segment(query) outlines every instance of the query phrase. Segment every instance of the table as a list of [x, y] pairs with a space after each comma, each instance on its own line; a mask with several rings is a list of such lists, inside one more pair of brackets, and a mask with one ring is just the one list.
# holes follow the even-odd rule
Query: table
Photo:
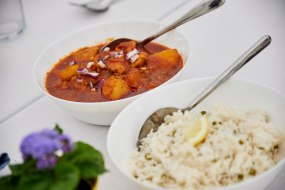
[[[171, 22], [176, 18], [184, 13], [200, 0], [178, 0], [174, 1], [168, 0], [117, 0], [107, 12], [101, 13], [94, 13], [81, 8], [68, 5], [66, 1], [60, 0], [23, 0], [27, 26], [25, 32], [17, 38], [0, 44], [0, 87], [2, 91], [0, 101], [0, 152], [8, 152], [13, 163], [20, 162], [21, 158], [18, 148], [22, 137], [31, 132], [47, 127], [51, 128], [55, 123], [59, 123], [62, 127], [75, 140], [82, 140], [93, 145], [103, 152], [106, 162], [106, 166], [110, 172], [101, 177], [99, 183], [99, 189], [136, 189], [134, 185], [125, 179], [114, 166], [108, 157], [105, 140], [108, 132], [108, 127], [96, 126], [80, 122], [72, 118], [47, 98], [43, 96], [32, 80], [32, 71], [33, 63], [39, 53], [51, 42], [59, 38], [65, 34], [78, 28], [91, 24], [113, 20], [133, 18], [140, 18], [157, 20], [166, 24]], [[184, 74], [182, 79], [202, 77], [213, 77], [220, 73], [260, 37], [265, 34], [271, 35], [273, 40], [271, 45], [240, 71], [235, 77], [253, 81], [269, 86], [285, 94], [285, 67], [283, 63], [285, 59], [285, 10], [285, 0], [228, 0], [222, 8], [199, 19], [178, 28], [186, 34], [191, 43], [191, 63], [189, 69]], [[281, 190], [285, 183], [285, 173], [283, 173], [266, 189], [275, 190]], [[1, 176], [9, 171], [5, 170], [0, 172]]]

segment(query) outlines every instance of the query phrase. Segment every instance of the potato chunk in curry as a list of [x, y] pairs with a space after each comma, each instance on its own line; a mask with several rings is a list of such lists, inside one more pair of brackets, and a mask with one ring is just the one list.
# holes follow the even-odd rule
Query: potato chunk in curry
[[64, 80], [70, 80], [73, 76], [77, 75], [77, 70], [79, 67], [78, 65], [75, 65], [67, 67], [66, 68], [58, 72], [58, 75]]
[[106, 80], [102, 88], [102, 94], [107, 98], [112, 100], [116, 100], [120, 99], [125, 96], [130, 92], [130, 87], [129, 87], [127, 82], [121, 78], [116, 76], [111, 76], [110, 78]]
[[155, 67], [159, 65], [162, 65], [168, 67], [173, 67], [177, 66], [177, 63], [181, 58], [177, 50], [175, 49], [169, 49], [156, 53], [153, 54], [148, 57], [148, 63], [150, 67]]
[[133, 67], [139, 67], [144, 65], [147, 61], [147, 55], [148, 57], [147, 53], [143, 52], [142, 51], [139, 55], [139, 57], [135, 62], [130, 65]]
[[124, 66], [124, 61], [121, 59], [111, 59], [107, 65], [107, 67], [110, 71], [114, 73], [123, 74], [125, 72], [126, 68], [125, 64]]
[[91, 47], [88, 47], [82, 48], [75, 52], [73, 52], [72, 56], [74, 60], [78, 61], [76, 62], [88, 61], [93, 59], [97, 54], [99, 50], [99, 47], [95, 46]]
[[140, 83], [140, 78], [141, 76], [139, 70], [135, 68], [132, 68], [128, 73], [126, 76], [126, 79], [125, 79], [129, 85], [130, 87], [134, 88], [138, 88]]

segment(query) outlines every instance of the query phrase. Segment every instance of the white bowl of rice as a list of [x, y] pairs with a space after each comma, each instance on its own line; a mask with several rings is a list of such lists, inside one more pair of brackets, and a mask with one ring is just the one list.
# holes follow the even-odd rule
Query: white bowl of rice
[[[212, 79], [196, 79], [183, 81], [160, 88], [146, 94], [132, 103], [118, 115], [112, 124], [108, 134], [107, 143], [108, 152], [113, 162], [123, 175], [143, 189], [156, 190], [168, 189], [183, 190], [189, 189], [202, 190], [220, 189], [225, 190], [263, 190], [276, 178], [284, 166], [285, 160], [285, 116], [285, 96], [267, 87], [247, 81], [232, 79], [218, 89], [191, 112], [179, 112], [165, 118], [165, 123], [155, 132], [150, 133], [143, 141], [139, 152], [136, 146], [136, 141], [142, 125], [149, 115], [159, 108], [173, 106], [182, 108], [188, 103], [212, 81]], [[185, 134], [190, 126], [202, 117], [207, 119], [207, 132], [198, 144], [192, 144]]]

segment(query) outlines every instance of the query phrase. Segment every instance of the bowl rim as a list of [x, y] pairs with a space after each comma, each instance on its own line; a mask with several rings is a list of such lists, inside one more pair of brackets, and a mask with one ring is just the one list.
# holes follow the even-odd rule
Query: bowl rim
[[[33, 80], [36, 85], [44, 95], [46, 95], [51, 98], [64, 103], [75, 105], [93, 105], [124, 104], [129, 102], [139, 97], [143, 94], [148, 93], [148, 92], [166, 85], [167, 84], [169, 80], [182, 74], [182, 73], [185, 69], [187, 65], [189, 65], [190, 56], [188, 56], [186, 60], [184, 62], [182, 69], [173, 76], [168, 80], [160, 85], [150, 90], [137, 95], [121, 99], [101, 102], [79, 102], [68, 100], [62, 99], [53, 95], [49, 94], [44, 85], [43, 89], [37, 80], [37, 76], [36, 71], [37, 66], [40, 65], [40, 60], [45, 53], [58, 43], [71, 36], [87, 30], [92, 28], [97, 27], [108, 25], [115, 23], [136, 22], [141, 22], [157, 24], [163, 27], [167, 25], [166, 24], [162, 22], [154, 20], [148, 19], [118, 19], [120, 20], [116, 20], [101, 22], [94, 24], [88, 25], [78, 29], [72, 31], [51, 42], [39, 53], [34, 62], [32, 71], [33, 79]], [[188, 38], [184, 32], [178, 28], [177, 28], [172, 31], [178, 32], [184, 39], [188, 45], [189, 47], [189, 52], [190, 50], [190, 42]], [[55, 63], [49, 68], [51, 69], [56, 63]], [[44, 77], [43, 75], [44, 79], [45, 81], [45, 75]]]
[[[114, 125], [121, 116], [122, 115], [126, 112], [126, 110], [138, 101], [140, 101], [140, 99], [145, 98], [156, 92], [165, 88], [170, 88], [173, 86], [180, 85], [178, 84], [191, 82], [197, 83], [205, 81], [211, 81], [215, 78], [213, 77], [200, 77], [196, 78], [183, 80], [167, 85], [163, 86], [159, 89], [155, 89], [142, 97], [140, 97], [136, 100], [130, 103], [125, 109], [121, 111], [113, 121], [109, 129], [106, 140], [107, 152], [111, 161], [120, 172], [123, 175], [129, 179], [136, 184], [146, 186], [144, 187], [160, 190], [165, 190], [164, 188], [157, 186], [153, 184], [144, 183], [134, 179], [130, 174], [126, 173], [126, 170], [120, 169], [122, 168], [117, 165], [118, 162], [114, 160], [114, 158], [113, 153], [109, 150], [111, 150], [111, 139], [110, 135], [113, 131]], [[266, 171], [252, 178], [247, 179], [241, 182], [234, 183], [230, 185], [222, 187], [217, 187], [222, 190], [226, 190], [229, 188], [237, 188], [240, 186], [247, 185], [245, 184], [251, 183], [252, 180], [257, 180], [267, 174], [285, 165], [285, 157], [279, 160], [273, 167]], [[234, 77], [231, 77], [228, 82], [231, 81], [253, 85], [258, 86], [274, 93], [280, 96], [285, 99], [285, 94], [282, 93], [276, 89], [264, 84], [254, 81], [246, 79], [242, 79]]]

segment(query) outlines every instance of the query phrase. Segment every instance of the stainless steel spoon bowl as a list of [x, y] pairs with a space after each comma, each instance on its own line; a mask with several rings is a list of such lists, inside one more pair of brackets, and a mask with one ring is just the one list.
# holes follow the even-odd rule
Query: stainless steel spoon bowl
[[110, 6], [113, 2], [113, 0], [101, 0], [99, 3], [95, 2], [91, 2], [86, 4], [85, 6], [88, 10], [89, 9], [93, 11], [100, 12], [106, 11]]
[[[137, 46], [142, 47], [151, 41], [164, 34], [185, 23], [199, 17], [216, 9], [222, 5], [224, 4], [225, 0], [208, 0], [206, 1], [201, 3], [196, 6], [188, 12], [183, 16], [165, 28], [153, 35], [152, 35], [141, 41], [137, 41], [136, 47]], [[123, 42], [131, 41], [135, 41], [136, 40], [125, 38], [118, 38], [101, 48], [102, 49], [109, 47], [112, 51], [118, 45]]]
[[264, 36], [260, 39], [249, 49], [231, 65], [219, 76], [204, 90], [192, 101], [190, 103], [186, 108], [180, 108], [170, 107], [162, 108], [158, 110], [153, 113], [147, 118], [140, 131], [137, 142], [137, 146], [140, 151], [139, 145], [140, 147], [141, 143], [141, 142], [143, 138], [144, 138], [152, 131], [156, 132], [157, 130], [164, 121], [164, 119], [166, 115], [170, 115], [174, 112], [180, 110], [183, 112], [192, 110], [195, 107], [226, 81], [232, 76], [248, 62], [266, 47], [270, 44], [271, 40], [271, 36], [265, 35], [267, 36]]
[[107, 10], [113, 2], [113, 0], [69, 0], [69, 2], [71, 5], [83, 7], [96, 12], [103, 12]]

